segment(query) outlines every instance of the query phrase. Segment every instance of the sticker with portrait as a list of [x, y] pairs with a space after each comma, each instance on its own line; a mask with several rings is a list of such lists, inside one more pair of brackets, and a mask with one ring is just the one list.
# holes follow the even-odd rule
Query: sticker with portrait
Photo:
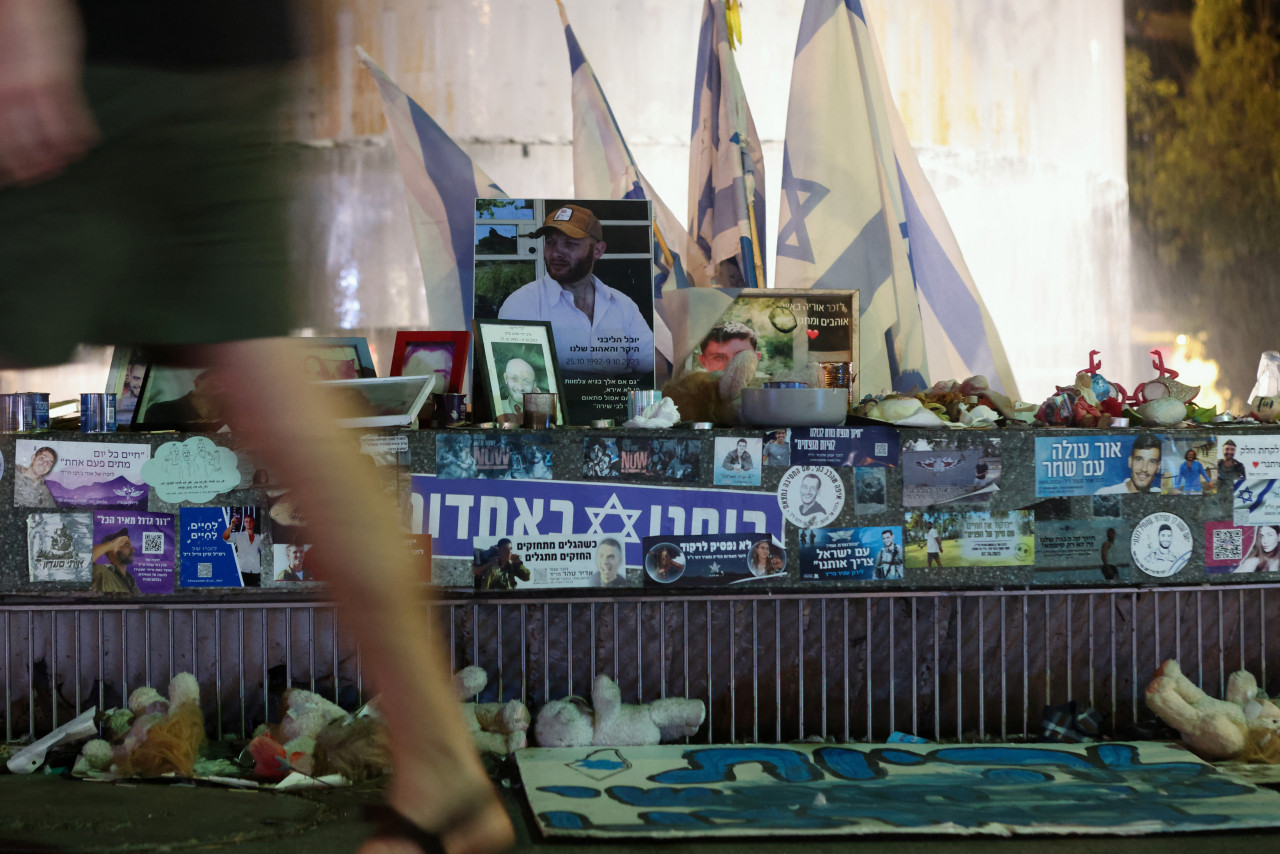
[[29, 580], [33, 582], [68, 582], [88, 586], [91, 580], [94, 546], [92, 513], [32, 513], [27, 516], [27, 537]]
[[854, 506], [856, 515], [869, 515], [887, 511], [887, 470], [879, 467], [862, 467], [854, 469]]
[[473, 294], [473, 314], [478, 327], [489, 319], [546, 322], [554, 331], [556, 368], [563, 380], [561, 404], [568, 423], [586, 424], [595, 419], [627, 417], [627, 391], [655, 388], [654, 281], [655, 251], [662, 252], [653, 240], [651, 203], [646, 200], [477, 199], [475, 209]]
[[737, 533], [733, 534], [663, 535], [646, 537], [642, 540], [646, 557], [644, 585], [648, 587], [713, 587], [786, 577], [787, 551], [775, 536], [758, 533]]
[[1207, 522], [1205, 528], [1205, 566], [1207, 574], [1273, 572], [1280, 571], [1280, 524], [1264, 524], [1252, 526], [1241, 526], [1226, 522]]
[[1074, 520], [1039, 520], [1035, 526], [1036, 583], [1040, 584], [1113, 582], [1131, 579], [1132, 562], [1129, 552], [1128, 529], [1119, 520], [1097, 519], [1078, 519]]
[[308, 564], [307, 558], [312, 546], [307, 543], [277, 543], [272, 546], [273, 572], [273, 580], [277, 582], [304, 582], [317, 581], [318, 579]]
[[478, 478], [485, 479], [550, 479], [552, 475], [553, 447], [551, 436], [547, 433], [503, 431], [499, 433], [476, 434], [464, 433], [438, 433], [435, 438], [437, 477], [444, 479]]
[[790, 454], [790, 447], [791, 432], [790, 428], [784, 428], [769, 431], [763, 434], [762, 439], [763, 451], [763, 465], [767, 467], [775, 466], [782, 467], [787, 467], [791, 465]]
[[1266, 436], [1252, 436], [1241, 434], [1233, 434], [1228, 436], [1220, 435], [1215, 437], [1218, 456], [1216, 461], [1218, 480], [1233, 483], [1242, 479], [1280, 479], [1280, 436], [1273, 434]]
[[1155, 434], [1141, 433], [1136, 435], [1105, 435], [1036, 437], [1035, 442], [1036, 497], [1052, 497], [1160, 492], [1163, 454], [1161, 437]]
[[176, 553], [174, 519], [173, 514], [140, 512], [100, 512], [94, 514], [94, 560], [91, 589], [99, 593], [154, 594], [172, 594], [175, 586], [175, 557]]
[[599, 437], [584, 440], [584, 476], [589, 478], [626, 477], [642, 481], [663, 482], [697, 482], [699, 477], [701, 441], [688, 439], [653, 439], [628, 437], [615, 440], [611, 438]]
[[1216, 462], [1218, 454], [1215, 437], [1202, 435], [1161, 434], [1162, 443], [1161, 476], [1161, 493], [1168, 495], [1200, 496], [1217, 493], [1218, 481]]
[[185, 588], [208, 587], [261, 587], [264, 548], [266, 541], [259, 508], [249, 507], [190, 507], [179, 510], [179, 586]]
[[148, 490], [142, 472], [143, 465], [152, 457], [149, 445], [134, 444], [18, 439], [15, 444], [14, 501], [16, 506], [47, 508], [97, 506], [147, 508]]
[[[582, 588], [607, 586], [626, 586], [626, 570], [622, 560], [623, 548], [618, 538], [603, 536], [517, 536], [511, 537], [477, 537], [474, 542], [474, 553], [472, 565], [475, 590], [490, 592], [537, 589]], [[608, 582], [602, 582], [602, 576], [608, 576]], [[616, 578], [621, 578], [623, 583], [619, 585]]]
[[714, 457], [713, 483], [718, 485], [757, 486], [761, 485], [762, 440], [757, 437], [715, 437], [713, 453]]
[[791, 460], [794, 465], [853, 467], [878, 466], [894, 467], [899, 460], [900, 441], [898, 431], [890, 427], [869, 426], [865, 427], [820, 427], [794, 428], [791, 432]]
[[1180, 571], [1189, 561], [1193, 547], [1191, 530], [1178, 515], [1163, 511], [1147, 515], [1135, 525], [1130, 540], [1130, 550], [1135, 564], [1142, 572], [1154, 577], [1169, 577]]
[[477, 318], [475, 322], [477, 337], [475, 374], [485, 392], [475, 395], [478, 410], [490, 412], [494, 421], [511, 422], [521, 427], [524, 422], [525, 394], [555, 394], [555, 424], [566, 425], [565, 406], [551, 322], [500, 320], [482, 320]]
[[839, 515], [843, 508], [845, 497], [845, 487], [837, 470], [830, 467], [806, 466], [793, 466], [782, 475], [777, 492], [778, 504], [785, 518], [799, 528], [824, 528]]
[[898, 526], [877, 527], [827, 528], [799, 531], [800, 550], [799, 557], [801, 579], [810, 581], [849, 580], [895, 581], [903, 579], [905, 563], [902, 528]]
[[987, 504], [999, 489], [999, 482], [1003, 467], [1000, 452], [1000, 438], [985, 436], [965, 435], [932, 440], [918, 439], [904, 447], [901, 454], [901, 465], [903, 476], [903, 507], [923, 507], [950, 504]]
[[140, 396], [147, 369], [147, 362], [143, 350], [134, 348], [114, 347], [105, 393], [116, 394], [116, 417], [118, 428], [127, 429], [131, 424]]
[[1017, 566], [1030, 566], [1035, 564], [1035, 512], [1028, 510], [1002, 511], [915, 511], [907, 513], [904, 533], [906, 540], [906, 567], [911, 569]]

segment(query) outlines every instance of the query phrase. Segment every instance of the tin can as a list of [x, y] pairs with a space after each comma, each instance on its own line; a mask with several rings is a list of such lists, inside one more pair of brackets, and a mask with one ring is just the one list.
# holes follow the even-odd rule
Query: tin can
[[49, 429], [50, 417], [49, 418], [50, 397], [49, 393], [29, 392], [23, 394], [32, 399], [33, 415], [33, 430], [44, 431]]
[[465, 403], [466, 394], [457, 393], [446, 393], [441, 395], [442, 413], [441, 418], [442, 426], [449, 428], [462, 427], [466, 426], [467, 413]]
[[0, 432], [9, 433], [20, 433], [29, 432], [34, 429], [34, 420], [33, 405], [31, 400], [26, 394], [0, 394]]
[[82, 433], [104, 433], [115, 432], [117, 427], [115, 405], [117, 396], [113, 393], [85, 393], [81, 395], [80, 412], [80, 429]]

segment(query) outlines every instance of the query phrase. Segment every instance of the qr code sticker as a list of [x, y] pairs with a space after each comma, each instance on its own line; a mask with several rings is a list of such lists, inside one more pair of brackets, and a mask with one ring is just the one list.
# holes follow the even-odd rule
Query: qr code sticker
[[197, 566], [197, 578], [211, 578], [213, 573], [213, 568], [212, 563], [199, 563]]
[[1243, 530], [1239, 528], [1224, 528], [1213, 531], [1212, 559], [1222, 561], [1240, 561], [1243, 557]]
[[142, 539], [142, 548], [141, 550], [143, 554], [162, 554], [164, 550], [164, 541], [163, 534], [159, 532], [144, 532]]
[[888, 443], [875, 443], [874, 454], [877, 456], [886, 456], [888, 453]]

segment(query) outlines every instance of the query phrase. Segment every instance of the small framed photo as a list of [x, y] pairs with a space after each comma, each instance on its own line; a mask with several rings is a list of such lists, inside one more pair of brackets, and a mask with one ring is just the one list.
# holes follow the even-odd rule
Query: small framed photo
[[116, 410], [117, 422], [120, 428], [126, 428], [132, 424], [133, 415], [139, 401], [147, 369], [147, 360], [143, 351], [135, 348], [114, 347], [105, 393], [116, 394]]
[[481, 379], [484, 398], [491, 410], [494, 420], [523, 420], [523, 395], [527, 393], [547, 392], [556, 394], [556, 425], [567, 425], [565, 402], [555, 348], [551, 323], [547, 321], [521, 321], [478, 318], [474, 321], [477, 339], [475, 376]]
[[410, 427], [415, 425], [419, 413], [429, 396], [440, 384], [435, 374], [422, 376], [373, 378], [323, 382], [325, 388], [349, 395], [359, 395], [352, 408], [367, 414], [358, 416], [338, 419], [338, 425], [344, 427]]
[[418, 376], [433, 374], [438, 377], [433, 393], [462, 393], [471, 336], [468, 331], [398, 331], [395, 342], [390, 376]]
[[302, 368], [308, 380], [317, 381], [346, 380], [377, 377], [367, 339], [362, 337], [305, 337], [296, 339], [302, 349]]
[[131, 429], [135, 431], [173, 430], [195, 432], [216, 432], [225, 425], [225, 418], [221, 408], [226, 391], [226, 371], [213, 368], [200, 368], [180, 367], [151, 363], [146, 366], [131, 422]]

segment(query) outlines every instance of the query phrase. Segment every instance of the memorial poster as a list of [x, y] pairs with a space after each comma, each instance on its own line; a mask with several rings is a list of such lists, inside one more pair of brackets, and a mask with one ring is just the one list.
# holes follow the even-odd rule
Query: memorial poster
[[1003, 467], [999, 438], [964, 434], [935, 440], [920, 440], [911, 448], [904, 447], [901, 454], [901, 467], [903, 478], [903, 507], [923, 507], [948, 504], [987, 504], [998, 490]]
[[92, 515], [88, 513], [33, 513], [27, 516], [27, 539], [29, 580], [33, 582], [75, 582], [88, 586], [91, 580], [93, 543], [93, 528]]
[[1035, 442], [1035, 480], [1037, 497], [1054, 497], [1159, 492], [1162, 455], [1162, 443], [1159, 437], [1151, 434], [1127, 435], [1106, 435], [1036, 437]]
[[854, 528], [828, 528], [799, 531], [800, 544], [799, 557], [801, 579], [810, 581], [847, 580], [903, 580], [905, 557], [903, 546], [903, 530], [901, 526]]
[[104, 554], [94, 562], [94, 590], [99, 588], [97, 576], [102, 575], [109, 578], [111, 572], [122, 572], [132, 576], [141, 594], [169, 594], [174, 592], [175, 560], [176, 553], [174, 519], [173, 514], [144, 512], [100, 511], [94, 514], [93, 536], [95, 544], [102, 544], [126, 536], [128, 541], [123, 548]]
[[622, 552], [620, 541], [612, 536], [553, 536], [479, 537], [475, 539], [472, 565], [475, 590], [486, 591], [599, 587], [612, 559], [613, 571], [609, 578], [626, 578], [626, 569], [617, 561]]
[[49, 508], [93, 506], [147, 508], [148, 489], [142, 474], [142, 466], [151, 456], [150, 445], [140, 444], [18, 439], [15, 444], [14, 501], [16, 506]]
[[612, 418], [620, 422], [627, 418], [627, 391], [655, 388], [655, 354], [652, 213], [648, 200], [477, 199], [474, 212], [474, 318], [550, 322], [561, 378], [564, 409], [571, 424], [586, 424], [595, 419]]
[[1121, 519], [1074, 519], [1070, 520], [1036, 520], [1035, 531], [1036, 582], [1041, 584], [1111, 581], [1131, 578], [1132, 561], [1129, 552], [1129, 531]]
[[626, 437], [618, 439], [610, 437], [596, 437], [583, 440], [583, 476], [592, 479], [624, 477], [643, 481], [698, 483], [700, 470], [701, 442], [697, 440], [664, 438], [658, 439]]
[[491, 434], [453, 433], [438, 433], [435, 438], [437, 476], [443, 479], [476, 478], [489, 479], [551, 479], [554, 446], [548, 433], [505, 431]]
[[906, 565], [907, 569], [992, 567], [1007, 566], [1030, 566], [1035, 564], [1034, 512], [1029, 510], [1001, 511], [917, 511], [908, 512], [904, 534], [906, 538]]
[[1207, 522], [1205, 528], [1205, 568], [1207, 574], [1239, 573], [1280, 572], [1280, 524], [1266, 524], [1243, 526], [1225, 522]]
[[719, 485], [759, 486], [761, 482], [762, 450], [762, 439], [755, 437], [716, 437], [714, 441], [714, 452], [713, 484]]
[[793, 428], [791, 432], [791, 464], [796, 465], [850, 467], [875, 466], [896, 466], [899, 459], [899, 433], [895, 428], [876, 426], [861, 427], [823, 427]]
[[775, 536], [763, 534], [685, 536], [665, 535], [644, 538], [645, 568], [644, 586], [649, 587], [714, 587], [766, 579], [771, 576], [784, 576], [788, 556], [781, 542]]

